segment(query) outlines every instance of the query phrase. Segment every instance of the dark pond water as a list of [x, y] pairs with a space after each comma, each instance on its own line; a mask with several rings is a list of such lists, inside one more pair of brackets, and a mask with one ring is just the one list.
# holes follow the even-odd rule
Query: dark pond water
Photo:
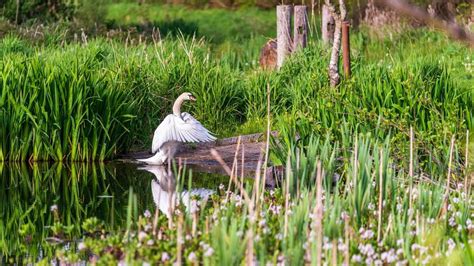
[[[157, 207], [156, 203], [158, 190], [167, 191], [162, 184], [172, 184], [188, 191], [199, 188], [209, 192], [218, 189], [219, 183], [227, 184], [229, 178], [218, 174], [200, 173], [184, 167], [177, 171], [176, 167], [169, 168], [155, 168], [141, 169], [136, 164], [116, 163], [94, 164], [56, 164], [40, 163], [31, 165], [25, 164], [0, 163], [0, 217], [0, 243], [2, 264], [13, 259], [17, 261], [19, 257], [29, 256], [40, 258], [55, 250], [44, 246], [51, 234], [51, 227], [54, 223], [56, 214], [65, 226], [70, 226], [73, 238], [80, 238], [80, 227], [85, 218], [96, 217], [104, 222], [107, 230], [113, 231], [122, 229], [126, 223], [129, 195], [132, 190], [136, 196], [137, 213], [142, 214], [148, 209], [152, 214]], [[26, 237], [21, 231], [25, 224], [33, 224], [33, 232]], [[57, 212], [50, 211], [57, 208]]]

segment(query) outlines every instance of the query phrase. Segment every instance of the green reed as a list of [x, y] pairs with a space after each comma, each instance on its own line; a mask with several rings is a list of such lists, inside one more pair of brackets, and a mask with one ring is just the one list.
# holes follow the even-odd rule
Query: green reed
[[[440, 161], [438, 150], [445, 149], [452, 133], [462, 136], [468, 129], [473, 130], [474, 94], [469, 82], [472, 70], [463, 65], [470, 60], [467, 49], [439, 38], [434, 45], [450, 47], [446, 51], [436, 48], [437, 54], [416, 57], [416, 52], [424, 53], [424, 43], [435, 35], [414, 32], [421, 39], [416, 46], [408, 36], [400, 41], [411, 45], [413, 56], [405, 57], [400, 49], [389, 55], [377, 44], [381, 40], [368, 40], [364, 32], [352, 34], [354, 39], [364, 39], [353, 46], [353, 78], [344, 80], [336, 90], [328, 86], [327, 72], [328, 50], [317, 41], [311, 40], [308, 49], [293, 55], [279, 72], [268, 72], [255, 69], [256, 52], [264, 41], [254, 38], [235, 45], [245, 50], [231, 49], [224, 53], [213, 50], [207, 41], [190, 37], [169, 38], [160, 42], [132, 45], [100, 39], [91, 40], [86, 44], [67, 44], [63, 47], [54, 44], [43, 47], [34, 47], [13, 37], [4, 38], [1, 44], [5, 54], [0, 61], [1, 76], [0, 120], [2, 124], [0, 135], [0, 161], [46, 160], [65, 161], [107, 160], [131, 149], [148, 149], [154, 129], [170, 111], [174, 99], [185, 90], [196, 94], [199, 100], [195, 105], [187, 104], [183, 107], [220, 137], [264, 131], [266, 110], [266, 86], [270, 84], [271, 98], [272, 128], [282, 132], [289, 139], [298, 134], [305, 144], [311, 135], [329, 136], [332, 141], [344, 142], [343, 131], [368, 133], [382, 141], [390, 134], [392, 143], [400, 144], [406, 139], [410, 126], [415, 128], [419, 162]], [[395, 149], [392, 154], [400, 157], [407, 151]]]
[[[102, 56], [101, 52], [92, 48], [87, 55], [76, 49], [72, 49], [61, 55], [53, 54], [49, 60], [40, 55], [36, 55], [29, 57], [15, 54], [4, 57], [1, 63], [1, 72], [2, 96], [0, 100], [1, 142], [0, 160], [15, 161], [42, 161], [46, 160], [61, 161], [78, 161], [103, 160], [110, 157], [123, 147], [122, 139], [125, 135], [132, 116], [131, 111], [134, 105], [128, 96], [126, 91], [114, 89], [114, 74], [107, 71], [100, 71]], [[84, 55], [77, 57], [76, 53]]]
[[[341, 263], [348, 259], [352, 264], [380, 262], [390, 264], [401, 262], [410, 264], [431, 263], [443, 264], [449, 261], [467, 264], [472, 263], [472, 218], [469, 210], [473, 199], [471, 194], [464, 194], [461, 180], [451, 184], [447, 200], [447, 209], [443, 211], [446, 182], [446, 172], [440, 171], [429, 177], [415, 164], [414, 177], [408, 178], [408, 169], [400, 168], [398, 158], [392, 157], [389, 139], [381, 143], [372, 137], [362, 136], [348, 137], [353, 145], [347, 156], [340, 149], [332, 149], [338, 159], [331, 162], [334, 172], [326, 171], [326, 166], [321, 165], [322, 180], [330, 180], [336, 172], [341, 178], [336, 182], [319, 186], [308, 183], [297, 186], [289, 183], [295, 189], [286, 191], [287, 183], [284, 179], [279, 187], [263, 193], [262, 199], [246, 201], [238, 186], [232, 186], [229, 193], [225, 187], [218, 189], [207, 204], [200, 205], [193, 215], [180, 203], [170, 220], [160, 213], [157, 221], [153, 215], [136, 217], [132, 212], [144, 212], [144, 208], [135, 204], [137, 195], [130, 193], [128, 207], [121, 212], [128, 213], [127, 228], [100, 236], [86, 236], [81, 242], [81, 249], [62, 249], [53, 256], [64, 262], [87, 261], [91, 254], [101, 254], [100, 263], [115, 263], [123, 259], [130, 263], [173, 263], [179, 259], [184, 263], [222, 264], [237, 265], [252, 260], [261, 263], [285, 262], [297, 265], [315, 263], [315, 248], [320, 245], [322, 261]], [[288, 153], [287, 171], [298, 180], [305, 178], [301, 168], [313, 169], [313, 164], [298, 157], [309, 155], [316, 161], [325, 159], [326, 142], [313, 137], [307, 146], [301, 148], [301, 154]], [[321, 190], [322, 214], [320, 231], [314, 227], [318, 190]], [[247, 185], [244, 190], [251, 195], [257, 187]], [[197, 233], [193, 235], [193, 223], [197, 221]], [[404, 160], [410, 160], [407, 153]], [[285, 204], [286, 197], [290, 204]], [[320, 233], [321, 241], [317, 240]]]

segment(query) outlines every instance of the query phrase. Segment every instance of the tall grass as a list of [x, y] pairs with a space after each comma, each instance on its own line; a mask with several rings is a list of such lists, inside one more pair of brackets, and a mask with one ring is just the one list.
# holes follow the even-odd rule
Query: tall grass
[[[13, 37], [3, 38], [1, 45], [5, 54], [0, 61], [2, 94], [0, 103], [1, 129], [0, 160], [104, 160], [131, 149], [148, 149], [153, 130], [170, 110], [173, 101], [181, 92], [190, 91], [198, 96], [198, 103], [184, 107], [206, 126], [222, 137], [265, 130], [266, 102], [266, 86], [270, 83], [271, 97], [272, 128], [280, 131], [286, 145], [298, 134], [303, 145], [308, 143], [310, 135], [329, 136], [331, 141], [351, 147], [353, 143], [346, 143], [343, 132], [369, 133], [382, 142], [390, 134], [392, 144], [404, 143], [411, 127], [415, 129], [418, 149], [417, 160], [422, 164], [428, 161], [437, 162], [444, 155], [438, 151], [447, 149], [451, 134], [464, 135], [467, 129], [473, 130], [473, 90], [468, 81], [472, 81], [472, 70], [466, 62], [470, 60], [466, 48], [451, 44], [439, 37], [434, 45], [447, 45], [446, 53], [439, 49], [437, 55], [404, 57], [401, 49], [387, 56], [385, 48], [377, 46], [378, 40], [368, 40], [362, 32], [353, 34], [354, 64], [352, 78], [344, 81], [336, 90], [328, 87], [327, 72], [328, 50], [315, 41], [311, 41], [309, 48], [292, 56], [280, 71], [271, 73], [256, 69], [255, 60], [259, 42], [253, 39], [246, 43], [247, 50], [233, 52], [232, 48], [223, 54], [212, 50], [206, 40], [184, 37], [132, 46], [109, 40], [89, 40], [87, 44], [69, 44], [62, 47], [55, 45], [40, 47], [31, 46]], [[415, 45], [411, 37], [400, 37], [400, 42], [409, 45], [412, 53], [425, 50], [422, 44], [434, 35], [415, 32], [414, 36], [423, 39]], [[401, 157], [406, 151], [403, 145], [394, 145], [393, 156]], [[453, 55], [454, 61], [442, 59]], [[455, 160], [462, 158], [456, 150]], [[441, 164], [435, 167], [447, 167]]]
[[15, 54], [5, 56], [1, 62], [1, 95], [0, 104], [1, 138], [0, 160], [19, 161], [62, 160], [77, 161], [103, 160], [110, 157], [123, 147], [128, 125], [133, 115], [134, 101], [131, 101], [127, 91], [114, 89], [115, 74], [105, 71], [99, 71], [107, 52], [96, 46], [85, 52], [74, 48], [61, 55], [53, 54], [46, 60], [41, 55], [27, 56]]
[[[102, 262], [116, 263], [125, 257], [129, 263], [175, 263], [179, 258], [182, 263], [227, 264], [235, 265], [251, 261], [263, 263], [312, 264], [319, 257], [325, 263], [333, 262], [341, 263], [347, 259], [352, 263], [370, 264], [374, 263], [441, 264], [455, 261], [462, 264], [472, 264], [472, 222], [469, 211], [472, 194], [464, 194], [461, 181], [449, 185], [448, 209], [443, 213], [446, 172], [437, 172], [434, 178], [428, 183], [420, 168], [415, 166], [412, 182], [407, 179], [408, 170], [399, 168], [394, 164], [396, 160], [391, 154], [390, 139], [381, 144], [371, 137], [358, 136], [349, 137], [354, 145], [352, 151], [345, 155], [340, 151], [335, 151], [340, 157], [340, 163], [334, 162], [338, 167], [328, 165], [340, 174], [339, 182], [323, 185], [322, 181], [333, 178], [330, 171], [326, 172], [324, 163], [315, 166], [321, 180], [321, 186], [299, 185], [292, 191], [286, 190], [289, 179], [282, 181], [282, 185], [275, 189], [263, 193], [264, 197], [257, 201], [257, 197], [246, 200], [245, 193], [259, 195], [257, 183], [246, 185], [244, 195], [237, 183], [228, 193], [224, 188], [217, 190], [211, 201], [197, 207], [197, 233], [191, 238], [196, 214], [186, 210], [182, 204], [177, 207], [170, 221], [163, 217], [156, 225], [158, 233], [152, 234], [152, 218], [146, 215], [130, 223], [126, 235], [131, 236], [127, 242], [115, 242], [123, 236], [123, 231], [109, 235], [85, 237], [81, 250], [65, 249], [56, 256], [59, 260], [71, 262], [90, 259], [91, 254], [108, 254], [101, 258]], [[301, 151], [315, 156], [313, 160], [324, 159], [325, 141], [319, 142], [314, 139]], [[300, 158], [289, 153], [286, 168], [297, 180], [302, 176], [294, 168]], [[320, 229], [313, 227], [316, 215], [320, 215]], [[137, 211], [134, 203], [129, 203], [129, 213]], [[321, 249], [320, 257], [313, 254], [318, 245]], [[301, 167], [311, 168], [310, 164], [301, 163]], [[377, 208], [379, 201], [383, 208]], [[314, 175], [309, 175], [315, 183]], [[410, 160], [408, 154], [404, 158]]]

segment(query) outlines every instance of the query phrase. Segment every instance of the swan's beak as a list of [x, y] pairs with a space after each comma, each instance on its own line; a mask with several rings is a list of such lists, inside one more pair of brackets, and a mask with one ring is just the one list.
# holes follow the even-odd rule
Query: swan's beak
[[196, 101], [196, 97], [192, 96], [191, 97], [190, 95], [189, 100], [195, 102]]

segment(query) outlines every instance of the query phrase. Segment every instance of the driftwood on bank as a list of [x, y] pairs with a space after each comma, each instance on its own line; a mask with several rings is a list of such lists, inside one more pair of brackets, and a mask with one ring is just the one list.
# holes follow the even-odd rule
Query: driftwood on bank
[[[225, 171], [219, 163], [213, 157], [211, 153], [211, 149], [216, 150], [227, 165], [231, 166], [237, 157], [237, 167], [236, 168], [238, 176], [244, 175], [246, 177], [254, 177], [257, 167], [259, 159], [261, 159], [265, 149], [265, 134], [257, 133], [243, 136], [220, 139], [213, 142], [196, 144], [190, 143], [183, 144], [175, 156], [175, 160], [177, 164], [186, 165], [187, 168], [197, 172], [215, 173], [217, 174], [226, 175]], [[137, 163], [136, 159], [149, 157], [153, 154], [149, 151], [140, 151], [121, 155], [119, 160], [128, 163]], [[275, 182], [274, 176], [277, 168], [273, 167], [268, 167], [267, 172], [266, 185], [270, 186], [274, 186]], [[274, 130], [270, 135], [275, 136], [279, 134]], [[240, 137], [240, 146], [238, 143]], [[235, 156], [238, 148], [237, 156]]]

